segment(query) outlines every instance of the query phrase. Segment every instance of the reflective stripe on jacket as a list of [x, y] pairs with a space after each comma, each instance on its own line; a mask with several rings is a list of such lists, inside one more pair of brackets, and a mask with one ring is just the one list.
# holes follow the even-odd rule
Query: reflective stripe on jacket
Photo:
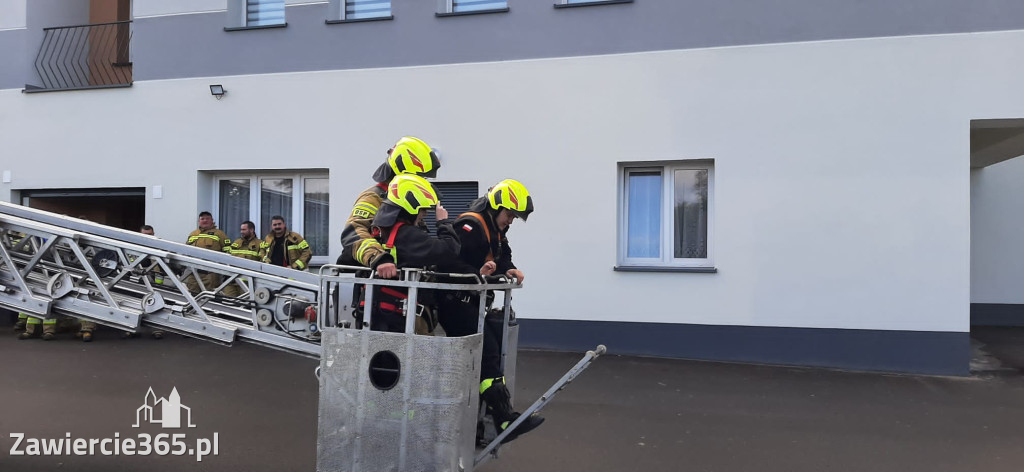
[[215, 227], [205, 231], [197, 229], [190, 233], [187, 240], [187, 244], [196, 247], [224, 252], [229, 252], [231, 247], [231, 241], [224, 232]]
[[[308, 266], [310, 260], [312, 256], [312, 252], [308, 244], [300, 234], [293, 232], [288, 232], [283, 238], [286, 244], [284, 253], [286, 266], [299, 270], [305, 270]], [[271, 256], [274, 250], [275, 238], [273, 233], [269, 233], [260, 244], [260, 249], [259, 258], [265, 263], [271, 263]]]
[[257, 237], [252, 237], [247, 240], [242, 238], [236, 239], [230, 248], [230, 253], [235, 256], [250, 260], [261, 260], [260, 251], [261, 242]]

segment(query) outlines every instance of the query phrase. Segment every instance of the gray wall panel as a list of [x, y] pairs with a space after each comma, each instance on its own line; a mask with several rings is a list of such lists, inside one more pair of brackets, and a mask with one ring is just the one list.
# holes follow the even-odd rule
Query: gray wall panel
[[135, 31], [135, 77], [139, 80], [315, 70], [386, 67], [601, 54], [834, 39], [1024, 29], [1024, 2], [1011, 0], [781, 0], [773, 2], [751, 2], [744, 0], [640, 0], [627, 4], [561, 9], [551, 7], [555, 0], [511, 0], [509, 13], [435, 18], [435, 2], [418, 0], [393, 0], [394, 20], [327, 25], [328, 4], [288, 7], [286, 28], [225, 32], [228, 21], [224, 12], [137, 19]]
[[35, 58], [44, 36], [43, 28], [89, 23], [89, 0], [32, 0], [26, 4], [26, 30], [16, 30], [0, 31], [0, 88], [23, 88], [26, 83], [39, 84], [39, 79], [34, 67]]
[[26, 64], [26, 39], [29, 31], [23, 29], [0, 31], [0, 89], [20, 88], [24, 86], [26, 74], [25, 68]]
[[89, 23], [89, 0], [32, 0], [27, 3], [26, 20], [28, 33], [26, 37], [24, 48], [24, 67], [20, 87], [26, 84], [41, 85], [41, 80], [33, 65], [44, 37], [43, 28], [86, 24]]

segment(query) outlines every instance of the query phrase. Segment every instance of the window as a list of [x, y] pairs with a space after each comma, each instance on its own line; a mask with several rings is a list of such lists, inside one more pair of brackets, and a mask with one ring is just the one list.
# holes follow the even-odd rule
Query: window
[[315, 264], [327, 263], [329, 247], [329, 179], [325, 173], [286, 173], [248, 175], [219, 175], [215, 177], [214, 206], [217, 210], [215, 217], [219, 227], [233, 239], [237, 238], [241, 222], [249, 220], [256, 224], [257, 235], [262, 239], [270, 232], [270, 219], [276, 215], [283, 216], [289, 230], [300, 233], [309, 244], [314, 256], [311, 262]]
[[644, 164], [625, 164], [620, 166], [619, 250], [618, 261], [620, 267], [681, 268], [712, 268], [714, 168], [711, 159]]
[[359, 20], [363, 19], [391, 17], [391, 0], [344, 0], [344, 11], [343, 20]]
[[281, 25], [285, 23], [285, 0], [246, 0], [245, 19], [244, 25], [247, 27], [272, 25]]
[[478, 12], [482, 13], [487, 12], [500, 12], [509, 10], [507, 0], [439, 0], [440, 11], [439, 15], [452, 14], [461, 14]]
[[[480, 196], [478, 182], [432, 182], [435, 189], [442, 204], [449, 214], [449, 218], [454, 219], [464, 212], [468, 211], [469, 204]], [[436, 233], [436, 217], [434, 211], [430, 211], [424, 219], [432, 235]]]

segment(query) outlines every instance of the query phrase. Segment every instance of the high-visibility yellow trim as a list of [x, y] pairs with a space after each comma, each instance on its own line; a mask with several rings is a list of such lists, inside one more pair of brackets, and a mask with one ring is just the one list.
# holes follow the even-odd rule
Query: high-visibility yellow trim
[[231, 252], [231, 250], [230, 246], [227, 246], [223, 248], [222, 251], [227, 252]]
[[47, 319], [42, 321], [42, 324], [45, 325], [56, 325], [57, 323], [57, 319], [53, 318], [55, 319]]
[[291, 245], [287, 246], [288, 251], [289, 250], [298, 250], [300, 251], [304, 249], [309, 247], [308, 243], [304, 240], [303, 241], [296, 245]]
[[33, 317], [29, 317], [26, 322], [29, 325], [34, 325], [39, 324], [43, 321], [41, 320]]
[[258, 256], [259, 253], [257, 251], [243, 250], [231, 250], [232, 255], [243, 255]]
[[306, 266], [305, 265], [302, 260], [299, 260], [295, 261], [296, 266], [301, 270], [305, 269]]
[[364, 239], [360, 244], [357, 250], [355, 255], [358, 262], [363, 263], [364, 254], [367, 249], [372, 248], [381, 248], [380, 243], [373, 239]]
[[23, 319], [27, 319], [28, 317], [28, 315], [24, 313], [19, 313], [18, 318], [19, 320]]
[[376, 213], [378, 209], [378, 207], [366, 202], [359, 202], [354, 206], [357, 208], [361, 208], [366, 210], [372, 214]]
[[504, 384], [504, 377], [497, 377], [499, 378], [486, 379], [482, 380], [480, 386], [480, 393], [483, 394], [486, 390], [490, 388], [495, 381], [500, 381]]

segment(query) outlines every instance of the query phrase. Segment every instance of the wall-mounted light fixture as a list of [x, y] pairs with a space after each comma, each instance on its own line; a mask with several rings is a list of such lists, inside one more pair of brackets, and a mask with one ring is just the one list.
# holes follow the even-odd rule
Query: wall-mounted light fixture
[[209, 85], [211, 94], [219, 100], [226, 94], [226, 90], [223, 86], [219, 84]]

